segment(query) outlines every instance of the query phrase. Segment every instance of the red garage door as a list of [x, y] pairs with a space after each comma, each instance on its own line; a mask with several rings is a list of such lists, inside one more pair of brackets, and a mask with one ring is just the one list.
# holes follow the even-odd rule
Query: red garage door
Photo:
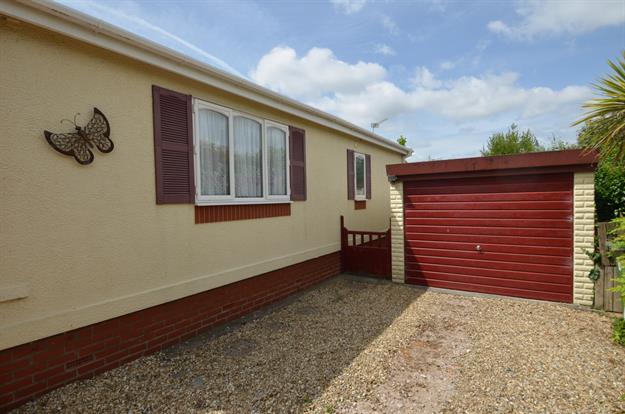
[[564, 302], [572, 302], [572, 209], [572, 173], [471, 178], [437, 179], [404, 182], [406, 258], [406, 282], [435, 287]]

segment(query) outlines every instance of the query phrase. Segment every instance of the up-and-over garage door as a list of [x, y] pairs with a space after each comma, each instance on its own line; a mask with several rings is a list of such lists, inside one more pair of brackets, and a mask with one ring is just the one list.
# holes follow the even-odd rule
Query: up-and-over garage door
[[565, 173], [463, 178], [404, 181], [405, 267], [406, 282], [436, 287], [565, 302], [572, 302], [573, 183], [573, 173]]

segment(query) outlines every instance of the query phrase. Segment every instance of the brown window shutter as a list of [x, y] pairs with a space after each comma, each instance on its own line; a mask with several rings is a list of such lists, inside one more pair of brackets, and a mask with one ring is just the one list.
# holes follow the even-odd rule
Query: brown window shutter
[[298, 201], [305, 201], [307, 198], [306, 175], [306, 162], [305, 139], [305, 130], [290, 126], [289, 130], [290, 184], [291, 200]]
[[153, 105], [156, 187], [156, 204], [194, 203], [195, 196], [194, 181], [192, 121], [192, 105], [191, 96], [165, 89], [157, 86], [153, 86]]
[[347, 148], [347, 190], [348, 200], [355, 200], [354, 175], [354, 151]]
[[365, 154], [366, 174], [366, 199], [371, 199], [371, 157], [369, 154]]

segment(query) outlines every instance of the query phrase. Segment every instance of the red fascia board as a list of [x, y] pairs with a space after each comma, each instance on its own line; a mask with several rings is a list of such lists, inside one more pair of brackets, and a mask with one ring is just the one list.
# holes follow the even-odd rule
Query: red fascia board
[[580, 170], [581, 166], [585, 170], [594, 170], [599, 158], [597, 152], [577, 149], [575, 150], [552, 151], [533, 153], [485, 157], [479, 157], [398, 164], [391, 164], [386, 166], [387, 175], [396, 177], [452, 173], [463, 173], [483, 171], [509, 170], [557, 167], [570, 167], [571, 171]]

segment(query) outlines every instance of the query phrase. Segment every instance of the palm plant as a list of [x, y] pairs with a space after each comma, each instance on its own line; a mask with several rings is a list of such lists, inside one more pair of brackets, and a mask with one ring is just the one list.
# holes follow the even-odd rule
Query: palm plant
[[[615, 62], [607, 61], [614, 73], [604, 76], [598, 83], [593, 85], [601, 96], [587, 102], [582, 106], [588, 110], [585, 115], [572, 125], [585, 124], [580, 137], [580, 144], [589, 149], [599, 150], [604, 159], [609, 159], [617, 163], [625, 163], [625, 51], [622, 51], [620, 59]], [[615, 279], [617, 287], [613, 289], [621, 294], [621, 298], [625, 301], [625, 253], [620, 252], [616, 258], [619, 271], [619, 276]], [[612, 221], [617, 223], [615, 246], [625, 248], [625, 218], [621, 217]], [[613, 328], [615, 340], [625, 345], [625, 311], [624, 309], [623, 320], [615, 321]]]
[[582, 144], [589, 149], [599, 150], [603, 154], [612, 156], [620, 160], [625, 160], [625, 51], [622, 51], [621, 58], [615, 62], [607, 61], [614, 72], [603, 77], [593, 86], [601, 96], [584, 103], [583, 107], [587, 109], [586, 114], [572, 125], [575, 126], [584, 123], [591, 130]]

